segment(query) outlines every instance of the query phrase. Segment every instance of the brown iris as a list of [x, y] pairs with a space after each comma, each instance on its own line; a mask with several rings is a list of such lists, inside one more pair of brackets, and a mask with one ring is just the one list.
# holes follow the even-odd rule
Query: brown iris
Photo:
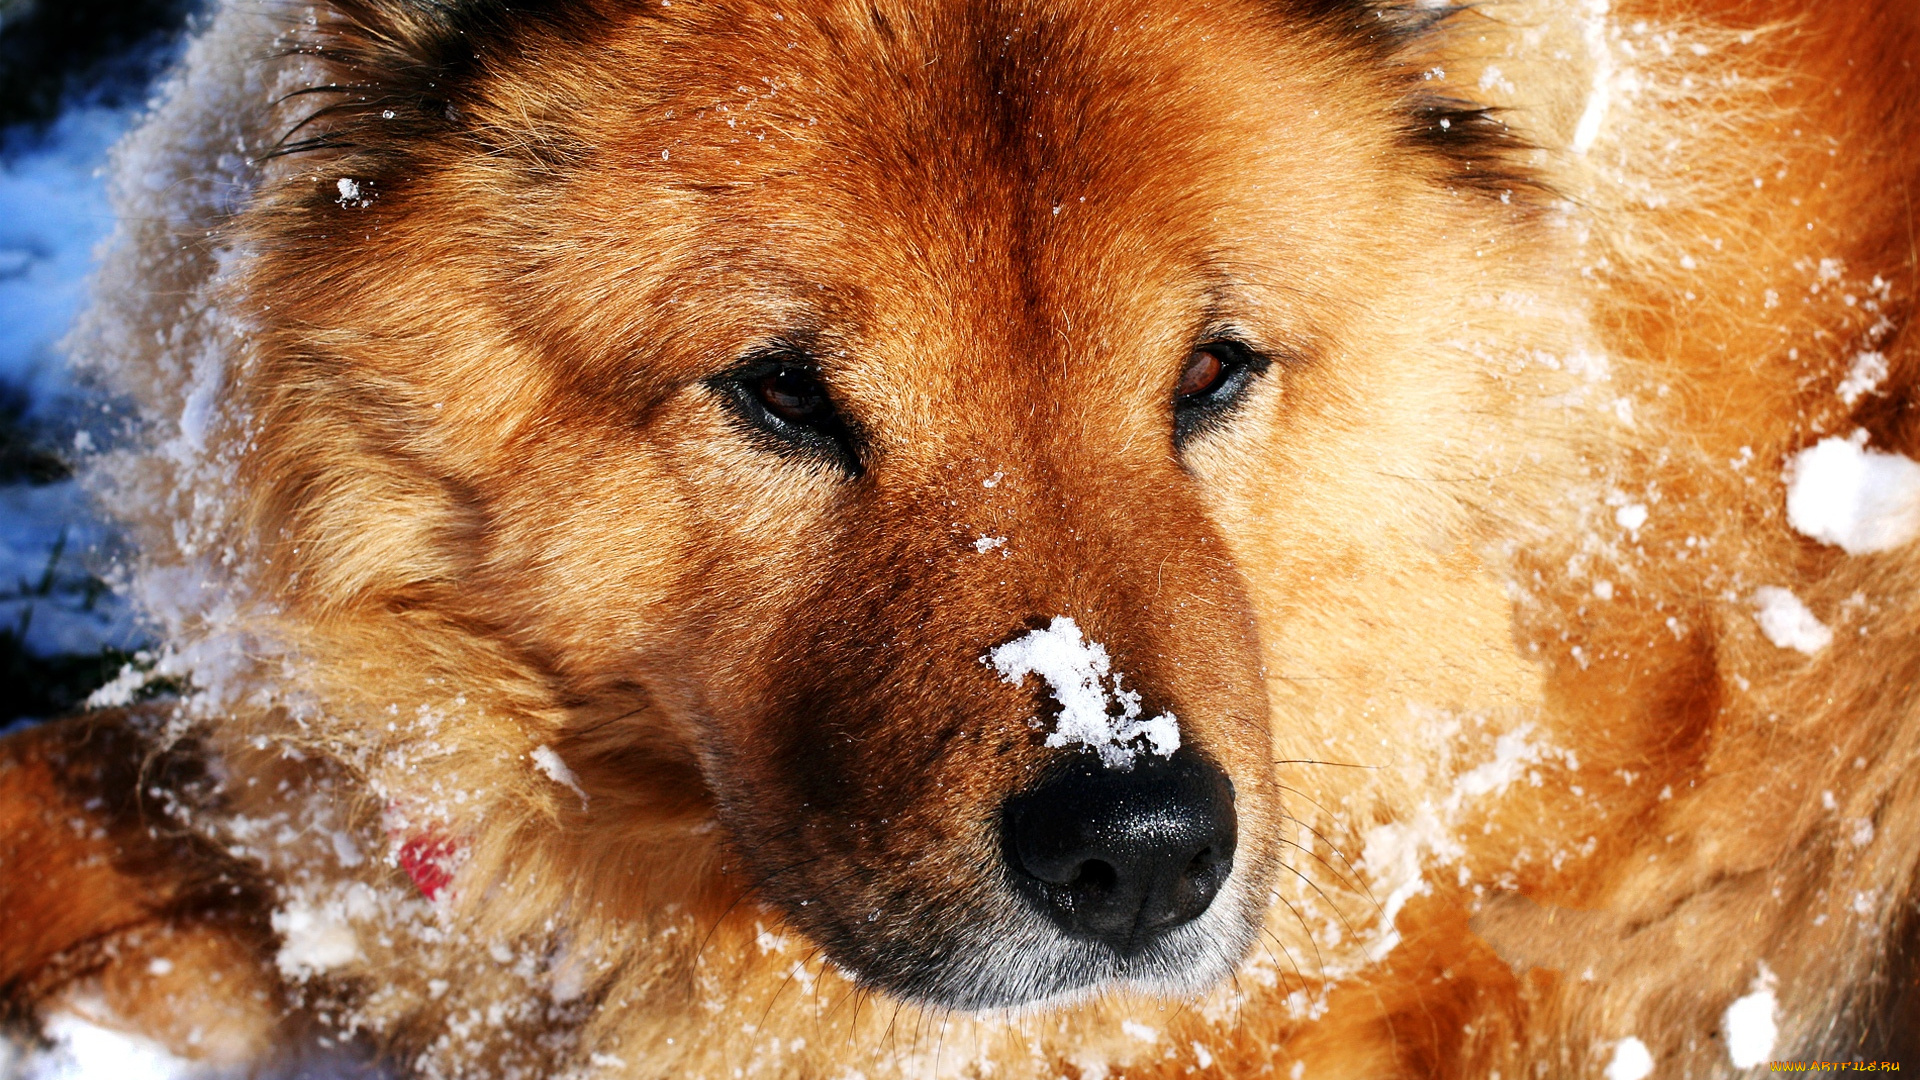
[[1227, 365], [1211, 350], [1203, 348], [1194, 350], [1189, 356], [1176, 392], [1176, 398], [1186, 399], [1205, 394], [1217, 388], [1225, 379], [1228, 373]]

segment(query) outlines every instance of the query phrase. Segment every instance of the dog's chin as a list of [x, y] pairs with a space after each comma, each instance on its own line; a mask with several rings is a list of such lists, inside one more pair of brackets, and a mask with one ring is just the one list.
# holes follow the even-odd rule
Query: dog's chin
[[1069, 1005], [1118, 989], [1167, 998], [1196, 998], [1229, 977], [1254, 943], [1264, 914], [1234, 875], [1204, 914], [1128, 956], [1104, 944], [1070, 936], [1013, 896], [995, 916], [964, 928], [950, 928], [941, 946], [927, 951], [882, 950], [882, 956], [852, 968], [861, 982], [925, 1006], [979, 1013], [1024, 1013]]

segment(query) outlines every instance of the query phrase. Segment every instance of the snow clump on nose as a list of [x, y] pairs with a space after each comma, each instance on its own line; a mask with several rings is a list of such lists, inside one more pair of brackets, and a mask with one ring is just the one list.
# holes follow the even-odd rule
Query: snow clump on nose
[[1140, 693], [1123, 689], [1118, 675], [1113, 675], [1111, 695], [1104, 685], [1110, 669], [1110, 656], [1100, 643], [1085, 641], [1073, 618], [1057, 615], [1047, 627], [993, 648], [984, 659], [1010, 684], [1021, 685], [1029, 674], [1039, 674], [1047, 683], [1061, 710], [1054, 731], [1046, 738], [1046, 745], [1055, 748], [1079, 745], [1094, 749], [1108, 768], [1130, 769], [1137, 753], [1136, 740], [1144, 740], [1151, 753], [1168, 757], [1181, 746], [1177, 718], [1170, 711], [1141, 721]]

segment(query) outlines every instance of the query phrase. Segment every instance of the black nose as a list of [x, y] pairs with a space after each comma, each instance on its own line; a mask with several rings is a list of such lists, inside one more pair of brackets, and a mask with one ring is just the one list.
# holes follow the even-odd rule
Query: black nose
[[1163, 934], [1203, 914], [1229, 874], [1237, 839], [1232, 785], [1216, 766], [1185, 748], [1166, 758], [1143, 752], [1127, 772], [1107, 768], [1092, 754], [1075, 755], [1062, 770], [1007, 802], [1002, 815], [1007, 854], [1016, 887], [1070, 935], [1104, 942], [1123, 955], [1138, 953]]

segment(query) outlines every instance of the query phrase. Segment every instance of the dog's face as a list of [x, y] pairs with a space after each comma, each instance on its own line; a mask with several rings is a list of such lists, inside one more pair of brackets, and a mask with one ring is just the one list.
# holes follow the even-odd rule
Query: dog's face
[[[671, 782], [651, 765], [669, 744], [694, 764], [739, 876], [859, 978], [919, 1000], [966, 1008], [1016, 1006], [1117, 984], [1184, 993], [1224, 978], [1262, 926], [1283, 826], [1255, 604], [1239, 561], [1253, 533], [1294, 527], [1260, 515], [1273, 452], [1304, 413], [1364, 407], [1366, 379], [1336, 367], [1396, 316], [1372, 303], [1404, 271], [1401, 236], [1438, 183], [1386, 164], [1407, 138], [1385, 88], [1341, 82], [1332, 16], [1267, 8], [1142, 17], [1136, 9], [648, 4], [529, 16], [494, 12], [448, 35], [437, 81], [381, 57], [393, 38], [340, 29], [333, 61], [382, 86], [323, 118], [328, 139], [358, 150], [290, 159], [253, 288], [286, 300], [263, 316], [281, 360], [333, 373], [257, 406], [280, 473], [313, 475], [271, 504], [282, 557], [326, 603], [375, 594], [447, 612], [540, 669], [591, 724], [556, 742], [604, 808], [618, 789]], [[322, 495], [336, 466], [375, 494], [356, 501]], [[379, 25], [391, 10], [343, 7], [348, 23]], [[634, 828], [586, 813], [571, 828]]]

